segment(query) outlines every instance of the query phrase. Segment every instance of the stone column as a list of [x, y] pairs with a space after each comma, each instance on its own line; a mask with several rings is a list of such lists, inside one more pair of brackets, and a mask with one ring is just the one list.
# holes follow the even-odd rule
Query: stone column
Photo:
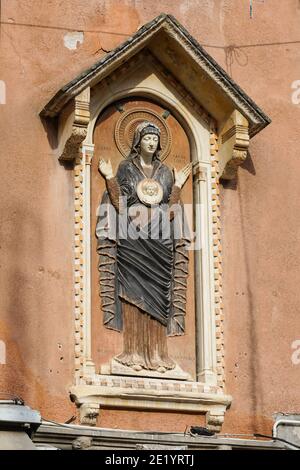
[[208, 164], [197, 163], [194, 167], [193, 171], [194, 181], [193, 185], [194, 191], [195, 219], [195, 228], [197, 236], [195, 255], [196, 308], [196, 371], [197, 381], [210, 385], [216, 385], [217, 381], [216, 374], [216, 362], [215, 343], [214, 298], [212, 272], [211, 247], [212, 243], [211, 228], [211, 216], [210, 205], [211, 201], [210, 174], [210, 168]]
[[90, 189], [91, 167], [94, 149], [94, 145], [83, 144], [82, 149], [83, 175], [83, 254], [84, 262], [83, 285], [83, 302], [84, 306], [83, 329], [83, 378], [92, 378], [95, 374], [95, 366], [92, 360], [92, 343], [91, 320], [91, 237], [90, 216], [91, 198]]

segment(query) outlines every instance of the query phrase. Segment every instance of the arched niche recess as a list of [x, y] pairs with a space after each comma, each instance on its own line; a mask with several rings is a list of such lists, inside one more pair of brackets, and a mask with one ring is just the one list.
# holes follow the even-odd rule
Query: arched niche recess
[[[246, 158], [250, 138], [266, 126], [271, 121], [173, 17], [163, 14], [146, 25], [120, 46], [60, 90], [43, 109], [41, 116], [47, 119], [58, 118], [58, 158], [63, 161], [72, 161], [74, 165], [74, 323], [75, 345], [74, 356], [75, 368], [74, 383], [70, 391], [72, 399], [80, 409], [81, 423], [96, 425], [101, 406], [110, 408], [176, 411], [206, 414], [207, 427], [220, 432], [226, 410], [233, 399], [225, 390], [223, 321], [222, 284], [220, 224], [219, 179], [235, 179], [238, 167]], [[108, 340], [104, 339], [105, 332], [97, 324], [97, 295], [95, 291], [95, 262], [93, 214], [96, 199], [97, 173], [95, 169], [100, 153], [112, 152], [113, 138], [105, 139], [99, 130], [103, 113], [114, 107], [120, 116], [135, 107], [140, 112], [152, 106], [166, 123], [171, 119], [186, 138], [188, 155], [172, 151], [171, 165], [187, 158], [193, 162], [193, 175], [189, 183], [190, 199], [193, 204], [193, 224], [199, 242], [192, 258], [192, 286], [190, 290], [191, 315], [189, 356], [182, 368], [187, 368], [190, 376], [184, 377], [127, 375], [111, 369], [107, 343], [118, 344], [112, 337]], [[176, 348], [185, 349], [184, 341], [176, 339]], [[96, 344], [103, 342], [102, 356], [98, 354]]]

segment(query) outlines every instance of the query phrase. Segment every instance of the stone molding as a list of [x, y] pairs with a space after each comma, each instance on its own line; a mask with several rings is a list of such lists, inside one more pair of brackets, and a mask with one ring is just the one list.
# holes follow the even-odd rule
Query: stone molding
[[159, 59], [151, 54], [149, 50], [145, 50], [145, 58], [152, 64], [153, 68], [159, 72], [161, 76], [165, 78], [171, 87], [172, 86], [176, 90], [181, 99], [185, 101], [190, 107], [194, 109], [199, 117], [208, 125], [210, 125], [212, 121], [212, 118], [209, 114], [191, 95], [182, 83], [181, 83], [175, 78], [173, 74], [168, 71], [159, 60]]
[[[91, 445], [91, 450], [105, 450], [110, 449], [127, 450], [136, 450], [140, 449], [149, 450], [213, 450], [283, 450], [287, 448], [281, 443], [270, 440], [252, 439], [241, 439], [229, 437], [191, 435], [188, 430], [180, 433], [146, 432], [123, 430], [107, 429], [84, 426], [55, 424], [44, 422], [33, 436], [33, 441], [35, 445], [39, 447], [46, 446], [66, 450], [74, 449], [73, 445], [74, 441], [83, 438], [90, 439]], [[194, 424], [191, 419], [187, 424], [192, 425]]]
[[238, 167], [246, 160], [250, 140], [249, 133], [249, 123], [239, 111], [235, 110], [225, 124], [224, 127], [220, 133], [220, 155], [219, 159], [220, 173], [220, 178], [229, 180], [236, 179]]
[[112, 408], [171, 411], [182, 412], [192, 412], [206, 415], [206, 424], [209, 429], [216, 432], [220, 432], [226, 410], [232, 400], [231, 396], [222, 394], [218, 388], [194, 382], [184, 382], [154, 379], [144, 379], [132, 377], [108, 376], [102, 375], [90, 384], [78, 385], [71, 388], [71, 398], [79, 408], [81, 424], [95, 425], [102, 406]]
[[80, 422], [82, 425], [89, 426], [94, 426], [96, 425], [100, 410], [99, 403], [96, 402], [94, 403], [90, 401], [87, 403], [82, 403], [79, 407], [79, 416]]
[[60, 130], [64, 130], [60, 138], [59, 160], [68, 161], [76, 159], [79, 155], [80, 148], [82, 143], [85, 139], [87, 134], [87, 128], [90, 121], [90, 113], [89, 109], [90, 99], [90, 89], [87, 88], [74, 98], [71, 104], [62, 115], [61, 119], [68, 121], [65, 126], [60, 121]]
[[201, 67], [214, 82], [219, 85], [222, 92], [232, 100], [234, 108], [245, 114], [251, 124], [250, 134], [253, 136], [271, 122], [271, 121], [254, 102], [231, 78], [199, 44], [177, 20], [173, 17], [171, 17], [171, 21], [166, 21], [163, 26], [164, 30], [179, 43], [180, 43], [185, 50], [187, 54], [192, 56], [197, 64]]
[[81, 158], [77, 158], [75, 161], [74, 174], [74, 316], [75, 338], [75, 374], [76, 378], [82, 378], [83, 374], [82, 368], [83, 364], [83, 350], [84, 352], [83, 335], [84, 301], [84, 243], [83, 224], [84, 210], [83, 206], [84, 202], [83, 189], [84, 165]]
[[223, 304], [222, 300], [223, 296], [222, 287], [222, 253], [221, 230], [221, 221], [220, 200], [219, 196], [220, 192], [219, 183], [220, 178], [218, 137], [213, 124], [211, 128], [210, 146], [212, 169], [212, 177], [211, 181], [212, 189], [212, 201], [213, 223], [213, 251], [214, 275], [215, 307], [216, 337], [216, 351], [217, 373], [218, 378], [217, 383], [220, 388], [224, 390], [225, 384], [224, 357], [224, 321]]
[[132, 73], [141, 63], [149, 65], [154, 70], [162, 77], [163, 77], [172, 89], [176, 90], [179, 100], [184, 102], [194, 109], [198, 116], [209, 126], [212, 120], [212, 118], [206, 110], [195, 100], [192, 97], [184, 85], [177, 80], [173, 74], [166, 69], [160, 61], [158, 57], [154, 56], [148, 48], [146, 48], [131, 58], [115, 71], [105, 78], [105, 82], [109, 85], [123, 78], [128, 74]]
[[[111, 52], [107, 54], [89, 69], [79, 75], [68, 84], [58, 91], [41, 112], [41, 116], [46, 117], [53, 117], [59, 114], [69, 101], [88, 87], [92, 87], [112, 73], [125, 62], [135, 55], [145, 47], [151, 48], [151, 42], [161, 33], [165, 34], [165, 38], [170, 38], [174, 40], [176, 45], [183, 50], [183, 54], [189, 56], [194, 63], [200, 73], [204, 73], [208, 80], [216, 85], [216, 93], [226, 95], [227, 99], [231, 104], [232, 110], [237, 109], [244, 114], [249, 123], [250, 131], [250, 135], [253, 136], [271, 122], [269, 118], [263, 112], [253, 101], [229, 76], [186, 30], [173, 16], [163, 13], [150, 22], [146, 24], [141, 28], [131, 37]], [[214, 117], [218, 120], [217, 116]]]

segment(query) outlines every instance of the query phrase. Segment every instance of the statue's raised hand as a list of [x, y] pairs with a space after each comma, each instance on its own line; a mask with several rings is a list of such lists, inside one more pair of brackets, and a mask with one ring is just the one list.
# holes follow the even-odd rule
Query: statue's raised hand
[[106, 161], [104, 159], [100, 159], [99, 164], [99, 170], [102, 175], [107, 179], [114, 177], [112, 166], [110, 160]]
[[192, 163], [189, 163], [183, 167], [180, 171], [177, 171], [175, 167], [173, 169], [174, 174], [175, 184], [177, 187], [182, 188], [189, 176], [191, 172], [192, 167]]

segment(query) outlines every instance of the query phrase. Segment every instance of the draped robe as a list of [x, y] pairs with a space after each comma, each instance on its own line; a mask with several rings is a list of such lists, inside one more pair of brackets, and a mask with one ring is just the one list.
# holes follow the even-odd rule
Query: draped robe
[[[96, 229], [98, 240], [100, 287], [105, 326], [120, 331], [124, 329], [124, 351], [115, 358], [127, 366], [149, 369], [170, 369], [175, 367], [175, 363], [167, 356], [166, 335], [184, 335], [184, 323], [186, 296], [186, 284], [188, 272], [188, 251], [189, 235], [186, 229], [184, 214], [179, 204], [180, 190], [174, 183], [171, 170], [157, 159], [153, 161], [152, 173], [146, 174], [140, 163], [139, 155], [120, 163], [116, 177], [106, 180], [107, 190], [104, 194], [100, 206], [101, 212]], [[146, 207], [137, 197], [137, 184], [146, 177], [156, 180], [163, 188], [162, 202], [153, 207]]]

